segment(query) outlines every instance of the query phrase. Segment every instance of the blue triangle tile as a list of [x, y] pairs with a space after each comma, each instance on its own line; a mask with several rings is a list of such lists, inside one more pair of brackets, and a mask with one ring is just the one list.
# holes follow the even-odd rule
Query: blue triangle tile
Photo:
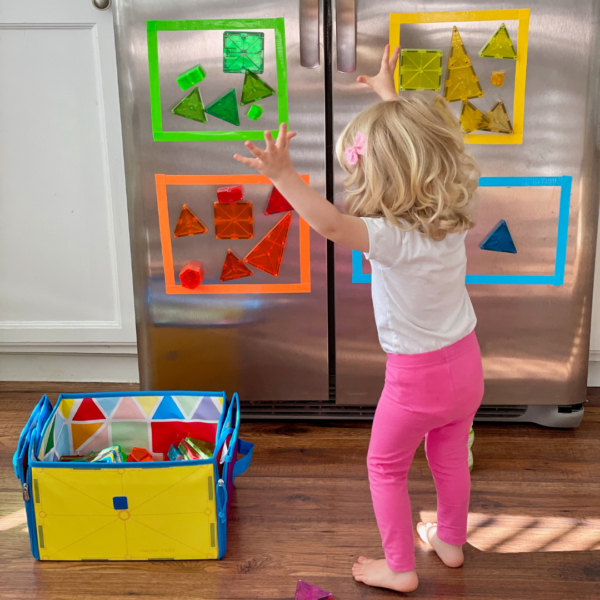
[[212, 421], [218, 421], [220, 417], [220, 412], [217, 408], [213, 402], [210, 397], [203, 397], [194, 414], [193, 420]]
[[100, 398], [95, 398], [96, 404], [100, 406], [101, 410], [105, 413], [106, 417], [110, 417], [110, 416], [114, 410], [116, 405], [120, 398], [121, 397], [116, 396], [112, 397]]
[[174, 400], [171, 396], [164, 396], [153, 416], [153, 420], [162, 419], [185, 419], [185, 417], [178, 406]]
[[516, 254], [517, 250], [514, 243], [506, 222], [502, 220], [480, 245], [481, 249], [490, 251], [510, 253]]

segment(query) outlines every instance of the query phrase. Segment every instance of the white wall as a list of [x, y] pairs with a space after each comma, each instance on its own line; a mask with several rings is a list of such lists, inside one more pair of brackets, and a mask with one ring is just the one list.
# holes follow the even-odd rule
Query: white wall
[[49, 380], [136, 381], [137, 375], [133, 299], [112, 12], [94, 10], [90, 0], [27, 0], [3, 5], [0, 15], [0, 183], [0, 380]]

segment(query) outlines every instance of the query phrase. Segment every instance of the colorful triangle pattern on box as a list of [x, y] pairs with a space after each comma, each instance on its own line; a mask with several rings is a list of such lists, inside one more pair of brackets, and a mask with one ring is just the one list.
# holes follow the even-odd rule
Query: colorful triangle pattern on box
[[184, 204], [180, 213], [173, 236], [175, 238], [207, 233], [208, 229], [189, 208], [186, 204]]
[[267, 207], [264, 213], [265, 215], [269, 215], [278, 213], [287, 212], [294, 210], [293, 208], [281, 193], [274, 187], [273, 187], [269, 198]]
[[449, 102], [461, 100], [464, 101], [471, 98], [476, 98], [485, 96], [456, 26], [454, 26], [453, 30], [445, 84], [444, 89], [444, 98]]
[[110, 417], [120, 399], [117, 395], [113, 397], [99, 398], [94, 399], [96, 403], [101, 409], [105, 413], [106, 417]]
[[153, 420], [162, 419], [185, 419], [185, 417], [181, 411], [179, 407], [171, 396], [164, 396], [162, 399], [153, 416]]
[[73, 449], [75, 452], [93, 435], [105, 424], [103, 423], [71, 423], [71, 430], [73, 438]]
[[146, 416], [142, 411], [135, 398], [129, 397], [123, 397], [118, 407], [113, 416], [113, 420], [146, 420]]
[[257, 75], [251, 72], [247, 71], [245, 75], [242, 91], [242, 95], [240, 103], [243, 106], [250, 103], [255, 102], [274, 95], [277, 92], [268, 84]]
[[47, 454], [53, 447], [54, 449], [54, 435], [56, 422], [56, 418], [54, 418], [52, 422], [52, 423], [49, 435], [47, 441], [46, 446], [44, 450], [44, 454]]
[[84, 398], [72, 419], [74, 421], [92, 421], [105, 419], [104, 413], [100, 410], [92, 398]]
[[479, 57], [502, 59], [511, 59], [515, 60], [517, 58], [517, 54], [505, 24], [503, 22], [490, 39], [479, 52]]
[[111, 445], [109, 438], [109, 425], [105, 425], [85, 442], [83, 445], [78, 448], [77, 453], [83, 456], [92, 452], [97, 452], [106, 448]]
[[[59, 457], [65, 455], [71, 454], [70, 442], [69, 433], [70, 428], [65, 422], [61, 422], [59, 426], [59, 430], [58, 435], [55, 434], [56, 443], [55, 444], [55, 450]], [[105, 445], [108, 446], [109, 444]]]
[[191, 417], [192, 413], [194, 409], [198, 403], [198, 396], [179, 396], [175, 397], [175, 399], [187, 418]]
[[487, 237], [481, 244], [480, 248], [484, 250], [516, 254], [517, 252], [514, 242], [507, 225], [506, 221], [502, 220]]
[[220, 412], [210, 397], [203, 397], [194, 414], [193, 419], [196, 420], [209, 421], [213, 421], [218, 420], [220, 416]]
[[225, 261], [223, 265], [221, 275], [219, 281], [222, 282], [233, 280], [255, 275], [231, 249], [228, 249]]
[[207, 119], [203, 103], [200, 94], [199, 90], [196, 86], [192, 91], [177, 104], [171, 111], [173, 114], [202, 123], [207, 123]]
[[288, 233], [292, 218], [292, 212], [288, 212], [272, 229], [251, 251], [245, 258], [244, 262], [251, 264], [257, 268], [278, 278]]
[[150, 417], [156, 406], [161, 398], [160, 396], [138, 396], [137, 400], [147, 416]]
[[76, 399], [62, 399], [60, 403], [60, 410], [65, 419], [68, 419], [74, 405]]
[[213, 102], [206, 108], [206, 112], [210, 115], [218, 118], [234, 125], [239, 126], [240, 124], [235, 87], [224, 95]]

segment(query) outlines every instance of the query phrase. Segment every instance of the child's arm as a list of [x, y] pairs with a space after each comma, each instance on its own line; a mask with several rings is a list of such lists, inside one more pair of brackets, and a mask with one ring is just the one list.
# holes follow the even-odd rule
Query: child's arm
[[276, 143], [269, 131], [265, 132], [266, 149], [262, 150], [249, 141], [244, 144], [256, 158], [247, 158], [237, 154], [233, 157], [238, 161], [257, 170], [268, 178], [308, 224], [319, 233], [332, 241], [362, 252], [369, 252], [369, 241], [367, 227], [362, 219], [342, 214], [327, 200], [309, 187], [294, 169], [289, 154], [289, 141], [297, 134], [287, 131], [287, 126], [284, 122], [280, 128]]
[[389, 43], [384, 50], [381, 64], [380, 71], [376, 76], [372, 77], [362, 75], [357, 78], [357, 82], [365, 84], [372, 88], [380, 97], [383, 101], [396, 100], [398, 97], [395, 86], [394, 77], [394, 73], [401, 49], [400, 46], [396, 47], [391, 57], [389, 55]]

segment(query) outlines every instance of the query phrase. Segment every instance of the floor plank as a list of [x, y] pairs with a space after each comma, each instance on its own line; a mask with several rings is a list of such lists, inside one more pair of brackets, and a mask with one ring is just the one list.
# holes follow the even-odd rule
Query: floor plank
[[[134, 595], [139, 600], [194, 598], [205, 600], [291, 600], [298, 577], [332, 591], [337, 600], [394, 598], [400, 595], [355, 584], [348, 572], [359, 552], [381, 556], [380, 542], [371, 506], [365, 462], [370, 433], [369, 423], [243, 422], [241, 435], [257, 444], [252, 467], [239, 481], [233, 500], [226, 557], [221, 562], [38, 563], [31, 557], [19, 485], [12, 472], [11, 458], [21, 429], [35, 403], [45, 391], [54, 403], [60, 391], [80, 391], [82, 384], [0, 384], [0, 599], [120, 600]], [[462, 569], [448, 570], [417, 541], [417, 561], [421, 583], [417, 591], [406, 596], [428, 599], [543, 600], [594, 600], [600, 597], [600, 395], [592, 391], [582, 426], [575, 430], [551, 430], [532, 425], [476, 424], [475, 461], [466, 563]], [[414, 519], [435, 519], [435, 491], [422, 447], [417, 454], [409, 477]], [[87, 383], [85, 391], [135, 390], [135, 386]]]

